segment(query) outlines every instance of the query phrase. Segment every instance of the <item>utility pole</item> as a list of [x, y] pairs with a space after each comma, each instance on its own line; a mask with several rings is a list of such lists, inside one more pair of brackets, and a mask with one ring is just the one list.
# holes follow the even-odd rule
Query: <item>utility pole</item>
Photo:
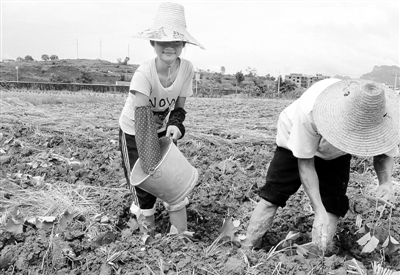
[[277, 85], [278, 83], [277, 87], [278, 89], [277, 90], [277, 94], [279, 98], [280, 92], [280, 72], [279, 70], [278, 76], [277, 83], [278, 81]]
[[395, 75], [394, 88], [395, 91], [397, 87], [397, 72]]
[[130, 54], [129, 49], [130, 51], [129, 46], [129, 42], [128, 44], [128, 58], [130, 58]]
[[102, 58], [102, 41], [100, 38], [100, 61]]
[[76, 39], [76, 45], [77, 49], [76, 47], [77, 55], [77, 60], [78, 58], [78, 39]]

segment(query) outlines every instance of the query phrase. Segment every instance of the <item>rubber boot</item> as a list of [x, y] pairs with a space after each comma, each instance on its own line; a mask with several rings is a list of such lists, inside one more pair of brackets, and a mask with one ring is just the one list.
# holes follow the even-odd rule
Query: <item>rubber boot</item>
[[183, 233], [183, 232], [187, 231], [187, 216], [186, 207], [183, 207], [182, 209], [175, 211], [168, 211], [171, 224], [175, 226], [179, 233]]
[[[326, 252], [329, 252], [333, 250], [334, 248], [334, 244], [333, 240], [335, 233], [336, 235], [337, 226], [339, 219], [339, 217], [338, 216], [328, 212], [329, 220], [329, 224], [327, 237], [326, 244]], [[312, 233], [312, 242], [318, 243], [319, 236], [318, 235], [313, 228]]]
[[250, 219], [246, 234], [246, 239], [241, 242], [242, 246], [250, 249], [258, 245], [261, 241], [263, 236], [270, 227], [272, 225], [273, 219], [276, 213], [278, 206], [271, 203], [263, 199], [261, 199], [254, 210]]

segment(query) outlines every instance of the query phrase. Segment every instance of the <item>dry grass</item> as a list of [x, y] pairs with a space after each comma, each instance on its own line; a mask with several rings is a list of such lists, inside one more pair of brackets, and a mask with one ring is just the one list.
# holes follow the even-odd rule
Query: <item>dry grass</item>
[[[61, 215], [66, 211], [72, 214], [76, 214], [86, 217], [92, 217], [100, 212], [100, 206], [98, 200], [104, 192], [104, 187], [89, 186], [83, 185], [74, 185], [64, 182], [57, 182], [50, 184], [46, 183], [39, 187], [25, 189], [15, 182], [4, 179], [1, 184], [0, 189], [0, 208], [3, 213], [0, 219], [0, 225], [5, 225], [7, 219], [12, 211], [17, 207], [21, 211], [21, 216], [25, 218], [38, 217], [57, 217]], [[117, 191], [126, 191], [126, 189], [113, 188]]]
[[49, 104], [64, 104], [87, 103], [100, 103], [105, 102], [109, 103], [112, 102], [124, 104], [123, 103], [127, 94], [97, 93], [86, 91], [75, 92], [61, 91], [47, 91], [33, 90], [13, 89], [11, 90], [1, 90], [1, 100], [4, 101], [10, 100], [10, 98], [13, 102], [15, 98], [21, 102], [26, 102], [33, 105], [37, 106]]

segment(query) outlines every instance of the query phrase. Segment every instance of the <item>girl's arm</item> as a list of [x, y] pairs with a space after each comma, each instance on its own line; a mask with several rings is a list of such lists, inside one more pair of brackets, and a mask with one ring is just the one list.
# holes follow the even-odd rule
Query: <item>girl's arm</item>
[[185, 103], [186, 99], [186, 97], [178, 97], [174, 107], [175, 109], [180, 108], [184, 108]]
[[177, 140], [183, 137], [185, 133], [185, 128], [183, 124], [183, 122], [185, 119], [186, 111], [184, 110], [185, 100], [186, 102], [186, 97], [178, 97], [173, 110], [171, 112], [168, 123], [167, 124], [167, 129], [166, 136], [168, 137], [172, 137], [172, 139], [176, 141]]

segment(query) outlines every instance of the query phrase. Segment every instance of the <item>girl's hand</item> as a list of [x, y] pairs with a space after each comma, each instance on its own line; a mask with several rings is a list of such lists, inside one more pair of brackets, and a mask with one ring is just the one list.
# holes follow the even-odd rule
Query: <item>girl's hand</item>
[[168, 126], [166, 134], [167, 137], [171, 137], [174, 141], [177, 141], [182, 135], [182, 134], [177, 126], [173, 125], [169, 125], [171, 126]]

